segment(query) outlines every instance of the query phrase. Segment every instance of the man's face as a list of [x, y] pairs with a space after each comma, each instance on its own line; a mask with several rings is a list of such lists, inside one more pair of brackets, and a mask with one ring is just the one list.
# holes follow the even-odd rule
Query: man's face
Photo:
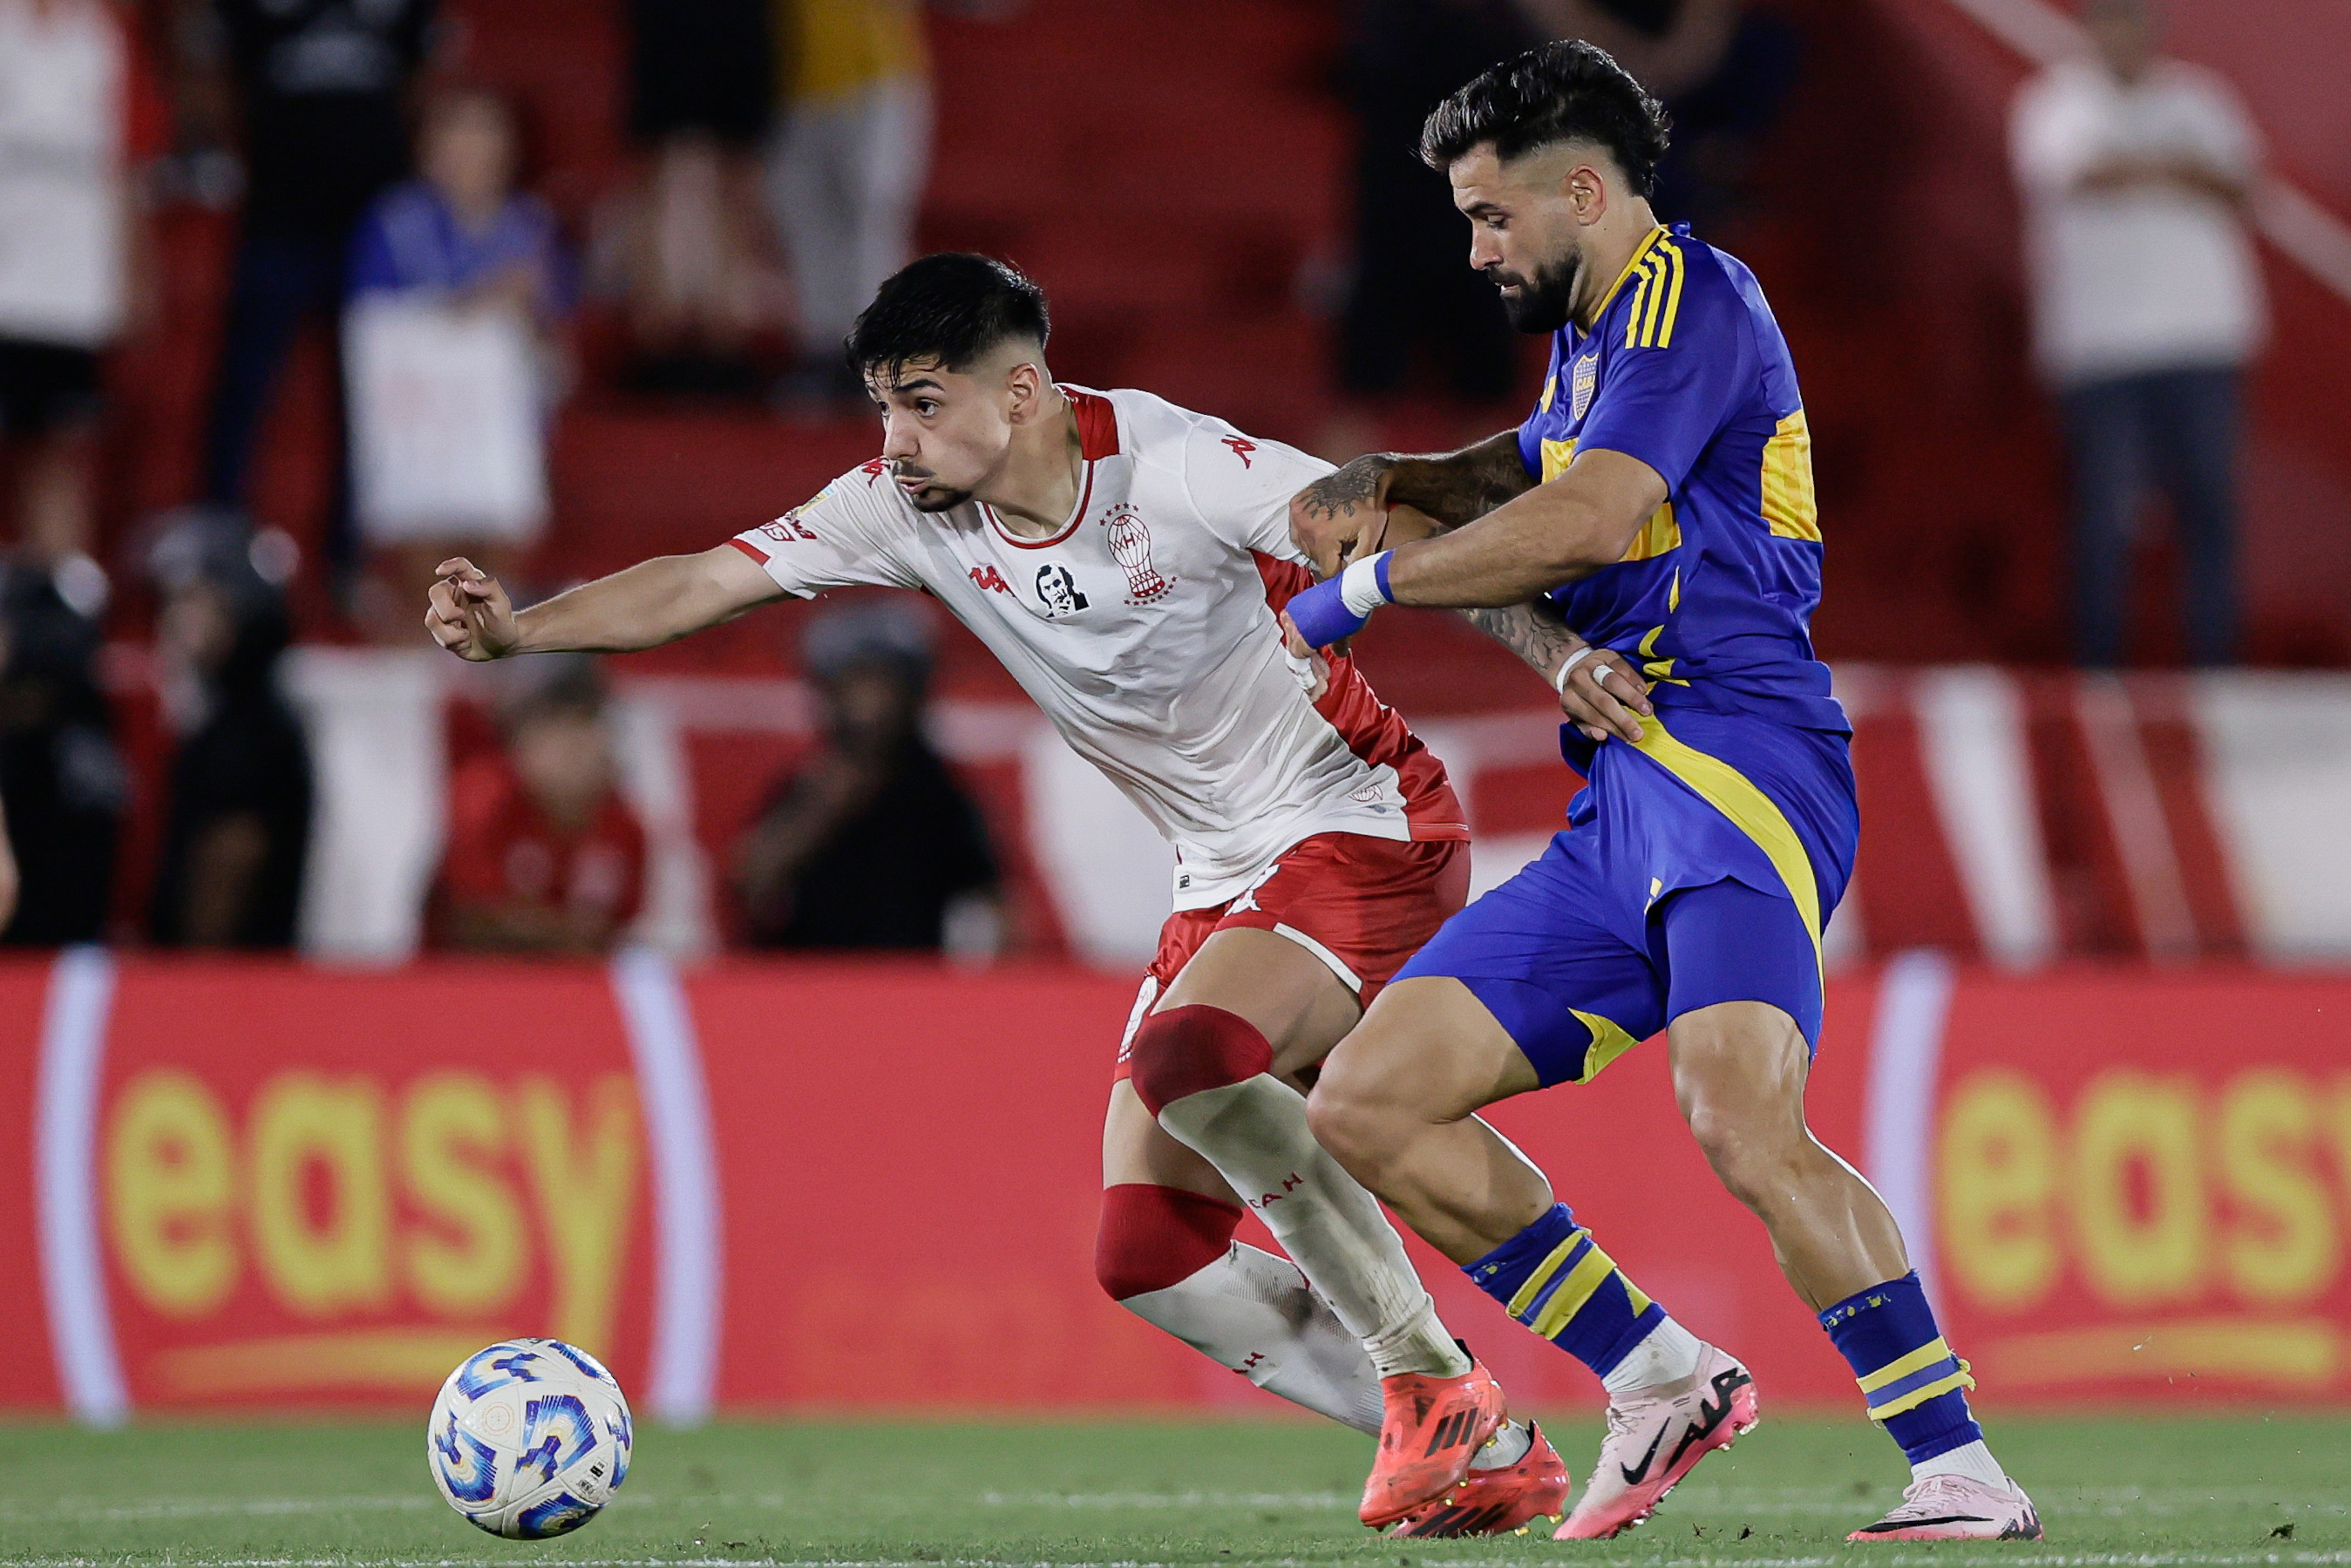
[[1583, 271], [1582, 225], [1570, 184], [1580, 171], [1593, 170], [1592, 151], [1571, 143], [1532, 150], [1506, 164], [1487, 143], [1452, 163], [1447, 171], [1455, 205], [1469, 219], [1472, 235], [1470, 264], [1497, 287], [1513, 328], [1531, 334], [1549, 334], [1568, 322]]
[[839, 746], [849, 751], [868, 754], [885, 753], [914, 730], [919, 719], [919, 689], [914, 681], [886, 661], [861, 660], [820, 684], [820, 695], [825, 706], [828, 727]]
[[547, 814], [560, 823], [578, 824], [590, 817], [612, 784], [613, 763], [606, 733], [596, 713], [572, 706], [553, 706], [528, 715], [517, 725], [509, 743], [509, 758], [518, 779]]
[[914, 361], [897, 367], [871, 367], [864, 374], [868, 392], [881, 410], [885, 430], [882, 454], [906, 499], [919, 512], [944, 512], [962, 504], [999, 469], [1010, 447], [1019, 392], [1010, 382], [1013, 368], [1029, 362], [1030, 356], [1000, 351], [963, 371], [949, 371], [934, 361]]

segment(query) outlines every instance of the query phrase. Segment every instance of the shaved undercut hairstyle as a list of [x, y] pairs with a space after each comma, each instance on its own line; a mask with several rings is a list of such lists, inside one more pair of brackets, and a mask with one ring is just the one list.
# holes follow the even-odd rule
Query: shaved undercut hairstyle
[[1663, 105], [1609, 54], [1586, 41], [1551, 42], [1494, 65], [1446, 99], [1426, 120], [1419, 150], [1423, 162], [1441, 172], [1481, 145], [1490, 143], [1504, 162], [1539, 147], [1569, 141], [1589, 141], [1607, 151], [1634, 192], [1646, 200], [1654, 194], [1656, 168], [1668, 148], [1670, 122]]
[[1044, 291], [1015, 267], [992, 258], [970, 253], [936, 253], [914, 261], [882, 283], [870, 305], [859, 315], [844, 346], [852, 368], [892, 381], [911, 361], [930, 361], [949, 371], [963, 371], [1009, 340], [1032, 340], [1042, 347], [1050, 334], [1050, 314]]

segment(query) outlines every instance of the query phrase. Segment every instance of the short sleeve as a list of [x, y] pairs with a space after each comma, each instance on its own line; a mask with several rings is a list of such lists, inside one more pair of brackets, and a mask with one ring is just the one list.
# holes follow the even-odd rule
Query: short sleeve
[[1753, 329], [1745, 309], [1727, 278], [1694, 279], [1669, 333], [1655, 347], [1619, 348], [1576, 438], [1578, 454], [1602, 448], [1636, 457], [1657, 472], [1671, 491], [1678, 491], [1703, 451], [1757, 385]]
[[1183, 479], [1194, 507], [1211, 535], [1232, 545], [1285, 560], [1303, 562], [1307, 559], [1291, 540], [1288, 505], [1301, 488], [1334, 471], [1332, 464], [1281, 443], [1245, 435], [1218, 420], [1201, 419], [1185, 439]]
[[883, 476], [879, 467], [871, 464], [835, 481], [810, 501], [775, 519], [736, 536], [728, 543], [758, 563], [781, 590], [798, 597], [810, 597], [830, 589], [862, 585], [918, 588], [924, 585], [891, 548], [874, 514], [883, 503], [861, 493]]
[[1544, 423], [1557, 393], [1558, 381], [1562, 361], [1562, 346], [1560, 335], [1554, 332], [1552, 339], [1550, 359], [1536, 405], [1519, 427], [1518, 441], [1522, 465], [1530, 476], [1540, 481], [1542, 475], [1541, 443], [1544, 432]]

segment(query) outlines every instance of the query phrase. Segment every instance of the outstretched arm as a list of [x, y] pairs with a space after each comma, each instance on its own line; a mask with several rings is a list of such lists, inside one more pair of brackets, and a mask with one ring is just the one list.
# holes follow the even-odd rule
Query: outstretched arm
[[730, 544], [695, 555], [655, 558], [575, 588], [524, 611], [515, 611], [502, 584], [461, 557], [443, 562], [430, 597], [426, 625], [439, 645], [472, 662], [536, 652], [632, 652], [662, 645], [787, 595], [764, 569]]

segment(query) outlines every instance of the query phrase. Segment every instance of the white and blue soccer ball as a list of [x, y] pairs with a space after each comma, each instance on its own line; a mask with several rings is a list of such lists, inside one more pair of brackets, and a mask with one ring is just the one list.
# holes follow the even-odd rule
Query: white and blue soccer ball
[[447, 1379], [434, 1402], [428, 1431], [428, 1464], [440, 1494], [465, 1518], [486, 1532], [514, 1539], [545, 1539], [575, 1531], [605, 1507], [628, 1475], [633, 1431], [628, 1404], [616, 1380], [592, 1355], [557, 1340], [525, 1338], [494, 1343], [468, 1358]]

